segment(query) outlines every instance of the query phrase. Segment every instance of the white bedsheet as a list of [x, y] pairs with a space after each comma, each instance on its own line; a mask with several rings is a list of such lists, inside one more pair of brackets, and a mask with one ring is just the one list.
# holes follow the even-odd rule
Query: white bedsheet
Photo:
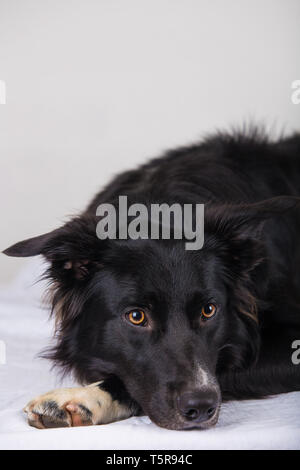
[[[43, 284], [32, 285], [41, 269], [40, 260], [30, 261], [27, 268], [11, 286], [0, 289], [0, 339], [6, 343], [6, 364], [0, 366], [0, 449], [7, 449], [230, 449], [300, 449], [300, 392], [286, 394], [264, 400], [240, 402], [233, 402], [223, 405], [218, 425], [212, 429], [204, 431], [171, 431], [159, 428], [146, 417], [129, 419], [121, 422], [100, 426], [38, 430], [28, 426], [22, 408], [32, 397], [61, 385], [56, 373], [50, 371], [50, 363], [36, 357], [40, 350], [49, 344], [51, 337], [52, 324], [47, 320], [47, 310], [41, 307], [40, 297], [44, 288]], [[75, 385], [69, 381], [64, 380], [63, 385]]]

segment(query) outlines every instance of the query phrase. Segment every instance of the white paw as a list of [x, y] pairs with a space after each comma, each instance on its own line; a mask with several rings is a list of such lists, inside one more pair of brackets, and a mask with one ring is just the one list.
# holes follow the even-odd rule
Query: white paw
[[30, 425], [40, 429], [49, 428], [79, 426], [98, 424], [104, 424], [129, 417], [128, 409], [116, 401], [113, 401], [110, 394], [100, 389], [97, 383], [85, 387], [60, 389], [49, 392], [32, 400], [25, 406], [24, 411], [27, 415], [28, 421]]

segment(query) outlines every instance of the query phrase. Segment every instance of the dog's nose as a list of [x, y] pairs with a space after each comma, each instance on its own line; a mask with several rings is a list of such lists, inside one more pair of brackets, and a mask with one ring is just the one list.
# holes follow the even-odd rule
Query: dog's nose
[[199, 423], [207, 421], [214, 415], [218, 407], [218, 398], [216, 392], [212, 391], [199, 391], [195, 391], [185, 392], [178, 397], [177, 401], [179, 410], [181, 414], [185, 419]]

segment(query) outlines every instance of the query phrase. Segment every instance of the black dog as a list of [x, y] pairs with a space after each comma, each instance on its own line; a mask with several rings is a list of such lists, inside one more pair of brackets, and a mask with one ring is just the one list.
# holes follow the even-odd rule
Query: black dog
[[[47, 355], [68, 371], [72, 370], [82, 383], [104, 381], [87, 387], [55, 391], [34, 400], [25, 408], [31, 425], [42, 427], [108, 422], [144, 412], [157, 424], [170, 429], [204, 428], [216, 424], [221, 400], [257, 398], [300, 389], [300, 367], [292, 362], [292, 344], [300, 335], [300, 134], [272, 143], [255, 131], [249, 134], [217, 135], [198, 145], [177, 149], [135, 170], [121, 174], [97, 195], [84, 213], [53, 232], [20, 242], [4, 251], [9, 256], [30, 256], [42, 254], [49, 262], [48, 276], [52, 283], [53, 307], [57, 324], [57, 345]], [[118, 195], [127, 195], [129, 203], [205, 203], [205, 241], [202, 250], [190, 251], [185, 249], [183, 240], [99, 240], [96, 235], [96, 208], [101, 203], [118, 204]]]

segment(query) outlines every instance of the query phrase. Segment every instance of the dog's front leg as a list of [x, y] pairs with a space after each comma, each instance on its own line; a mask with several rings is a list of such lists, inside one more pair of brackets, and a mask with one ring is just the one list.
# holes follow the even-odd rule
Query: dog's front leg
[[124, 419], [134, 415], [138, 415], [141, 411], [136, 402], [134, 402], [128, 394], [123, 385], [117, 378], [109, 378], [105, 380], [83, 387], [58, 389], [39, 396], [31, 401], [25, 406], [24, 410], [27, 414], [29, 424], [40, 429], [58, 427], [67, 427], [100, 424], [105, 424]]

